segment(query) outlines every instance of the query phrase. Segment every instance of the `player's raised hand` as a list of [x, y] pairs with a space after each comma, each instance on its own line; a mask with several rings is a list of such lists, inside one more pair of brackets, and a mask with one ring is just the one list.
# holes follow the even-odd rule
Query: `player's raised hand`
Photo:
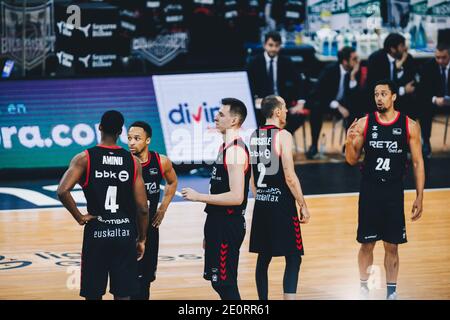
[[353, 142], [354, 141], [358, 138], [361, 137], [362, 133], [357, 124], [358, 124], [358, 120], [356, 117], [355, 119], [347, 131], [347, 139], [348, 139]]
[[198, 197], [199, 193], [194, 190], [190, 188], [183, 188], [181, 192], [184, 199], [190, 201], [198, 201]]
[[416, 221], [421, 218], [423, 209], [423, 204], [422, 199], [418, 198], [417, 197], [415, 201], [414, 201], [411, 213], [411, 219], [413, 222]]

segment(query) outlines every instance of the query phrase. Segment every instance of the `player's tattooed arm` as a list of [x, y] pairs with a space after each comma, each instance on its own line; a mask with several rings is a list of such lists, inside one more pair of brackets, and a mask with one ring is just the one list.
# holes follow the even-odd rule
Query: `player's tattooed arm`
[[412, 221], [416, 221], [421, 217], [423, 209], [423, 194], [425, 179], [424, 163], [422, 154], [421, 137], [421, 132], [419, 124], [415, 121], [411, 119], [407, 118], [409, 130], [409, 145], [411, 153], [412, 162], [416, 188], [416, 199], [414, 202], [411, 213], [411, 217]]
[[245, 169], [250, 165], [247, 161], [247, 157], [245, 152], [242, 148], [235, 146], [227, 149], [226, 154], [227, 164], [227, 168], [229, 176], [229, 185], [230, 191], [219, 194], [201, 194], [190, 188], [182, 188], [182, 195], [186, 200], [202, 202], [209, 204], [221, 206], [229, 206], [240, 205], [244, 199]]
[[64, 206], [71, 214], [77, 222], [81, 225], [87, 224], [90, 220], [97, 218], [89, 214], [83, 215], [79, 210], [70, 192], [77, 183], [80, 182], [84, 174], [86, 174], [87, 164], [87, 157], [85, 151], [76, 155], [71, 161], [68, 170], [64, 174], [61, 180], [57, 189], [57, 193], [58, 197]]
[[349, 128], [347, 132], [347, 137], [345, 145], [346, 145], [345, 151], [345, 155], [347, 163], [351, 165], [356, 165], [358, 162], [363, 148], [364, 142], [364, 132], [366, 124], [368, 120], [367, 116], [359, 119], [355, 119]]
[[306, 205], [300, 182], [297, 175], [295, 171], [292, 148], [293, 150], [293, 139], [292, 134], [285, 130], [279, 131], [278, 137], [279, 145], [276, 145], [275, 147], [281, 155], [282, 161], [282, 169], [284, 173], [286, 183], [300, 208], [300, 223], [308, 223], [310, 216], [309, 211]]
[[136, 172], [136, 179], [133, 186], [133, 193], [136, 205], [136, 216], [138, 236], [138, 241], [145, 243], [149, 220], [147, 197], [145, 186], [142, 176], [142, 168], [140, 163], [137, 158], [133, 157], [135, 158]]
[[161, 163], [162, 169], [164, 173], [164, 178], [166, 182], [164, 191], [164, 195], [160, 205], [158, 208], [156, 213], [152, 222], [153, 227], [159, 227], [164, 217], [168, 207], [173, 198], [175, 194], [178, 183], [177, 175], [172, 165], [172, 162], [165, 156], [161, 155]]

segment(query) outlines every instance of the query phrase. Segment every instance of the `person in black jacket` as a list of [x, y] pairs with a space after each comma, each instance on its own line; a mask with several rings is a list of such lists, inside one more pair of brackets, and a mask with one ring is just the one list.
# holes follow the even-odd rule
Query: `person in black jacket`
[[[369, 56], [368, 63], [367, 86], [368, 98], [373, 96], [374, 87], [376, 82], [381, 80], [388, 79], [394, 82], [399, 89], [398, 99], [396, 103], [396, 108], [415, 118], [416, 114], [415, 106], [413, 98], [413, 94], [415, 90], [414, 83], [415, 74], [416, 74], [414, 59], [408, 52], [405, 42], [405, 38], [401, 35], [396, 33], [391, 33], [385, 38], [383, 49], [376, 51]], [[369, 108], [368, 113], [375, 110], [374, 100], [370, 98], [368, 104]]]
[[354, 118], [360, 116], [360, 112], [357, 107], [357, 102], [360, 90], [359, 81], [359, 68], [360, 62], [357, 54], [354, 48], [350, 47], [343, 47], [338, 54], [338, 62], [327, 65], [320, 75], [316, 86], [312, 94], [312, 102], [307, 104], [311, 107], [311, 118], [310, 116], [311, 128], [312, 144], [306, 155], [308, 159], [314, 159], [318, 154], [318, 141], [322, 125], [324, 113], [333, 113], [340, 117], [343, 117], [347, 128]]
[[432, 118], [436, 112], [442, 113], [449, 112], [450, 108], [450, 83], [449, 79], [450, 57], [450, 45], [446, 43], [441, 43], [437, 45], [435, 53], [435, 58], [431, 60], [423, 66], [420, 79], [419, 94], [422, 107], [420, 111], [420, 119], [422, 132], [423, 146], [423, 152], [424, 156], [429, 157], [431, 156], [431, 149], [430, 140], [432, 124]]
[[270, 32], [265, 35], [264, 52], [256, 55], [249, 61], [247, 68], [251, 90], [255, 101], [255, 111], [259, 125], [264, 124], [265, 120], [260, 111], [262, 99], [269, 95], [279, 95], [285, 100], [289, 110], [286, 129], [292, 133], [303, 124], [304, 118], [301, 114], [306, 100], [300, 99], [300, 76], [290, 58], [279, 54], [281, 49], [281, 37], [279, 33], [275, 32]]

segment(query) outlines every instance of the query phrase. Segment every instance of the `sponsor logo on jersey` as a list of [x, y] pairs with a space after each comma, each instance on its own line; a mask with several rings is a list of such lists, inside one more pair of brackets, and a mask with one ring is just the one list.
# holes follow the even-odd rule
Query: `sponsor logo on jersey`
[[401, 135], [402, 133], [402, 129], [400, 128], [393, 128], [392, 130], [392, 134], [395, 135]]
[[264, 149], [266, 150], [261, 151], [263, 150], [256, 151], [258, 150], [250, 150], [249, 153], [250, 157], [253, 158], [260, 158], [264, 157], [268, 159], [271, 157], [271, 153], [269, 149]]
[[103, 217], [98, 215], [97, 220], [100, 222], [107, 224], [113, 224], [117, 225], [119, 224], [130, 223], [130, 220], [128, 218], [118, 219], [103, 219]]
[[129, 173], [127, 171], [123, 170], [119, 173], [119, 180], [122, 182], [124, 182], [128, 180], [129, 178]]
[[375, 149], [387, 149], [389, 153], [402, 153], [403, 151], [402, 149], [398, 149], [398, 142], [396, 141], [369, 141], [369, 146]]
[[279, 202], [279, 195], [281, 195], [281, 190], [278, 188], [272, 188], [274, 187], [267, 189], [262, 189], [258, 188], [257, 190], [257, 194], [255, 198], [255, 200], [259, 201], [270, 202]]
[[103, 159], [102, 164], [111, 165], [123, 165], [123, 159], [122, 157], [114, 156], [103, 156]]
[[378, 137], [378, 132], [372, 132], [372, 139], [377, 139]]
[[145, 183], [146, 189], [149, 195], [150, 194], [154, 194], [160, 191], [159, 190], [157, 187], [157, 186], [156, 182], [151, 182], [153, 183]]
[[122, 182], [124, 182], [128, 180], [129, 178], [129, 174], [127, 171], [123, 170], [118, 173], [112, 171], [108, 171], [102, 170], [104, 171], [99, 171], [95, 170], [95, 178], [100, 179], [117, 179], [117, 178]]
[[95, 178], [99, 178], [99, 179], [103, 178], [108, 179], [117, 179], [117, 175], [116, 173], [111, 171], [107, 171], [103, 170], [104, 171], [99, 171], [95, 170]]
[[373, 125], [372, 129], [373, 131], [377, 131], [378, 130], [378, 126], [374, 125]]
[[129, 237], [130, 235], [130, 230], [126, 229], [117, 228], [113, 229], [101, 230], [94, 231], [93, 239], [102, 238], [112, 238], [125, 237]]
[[149, 174], [152, 175], [157, 175], [158, 173], [158, 169], [156, 168], [153, 168], [149, 169]]

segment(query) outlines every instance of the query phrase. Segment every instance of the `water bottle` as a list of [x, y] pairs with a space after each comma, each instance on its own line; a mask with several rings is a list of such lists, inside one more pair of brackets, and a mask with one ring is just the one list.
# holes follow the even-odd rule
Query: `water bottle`
[[427, 40], [425, 30], [423, 25], [423, 21], [420, 22], [416, 35], [416, 38], [415, 45], [417, 49], [423, 49], [427, 47]]
[[337, 35], [333, 35], [335, 36], [332, 36], [331, 49], [330, 55], [333, 56], [337, 56], [338, 48], [338, 42]]
[[336, 36], [337, 46], [337, 50], [341, 50], [346, 44], [345, 38], [344, 34], [343, 34], [338, 31], [338, 35]]

